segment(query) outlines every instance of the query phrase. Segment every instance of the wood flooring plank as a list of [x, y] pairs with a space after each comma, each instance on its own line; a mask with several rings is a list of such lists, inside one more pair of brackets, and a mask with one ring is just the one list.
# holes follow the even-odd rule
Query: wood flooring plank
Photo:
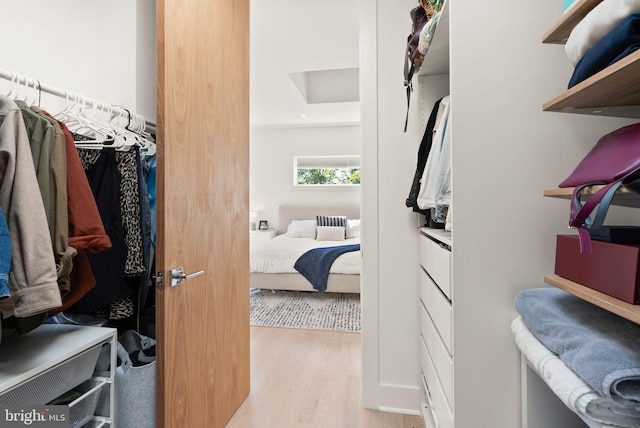
[[425, 428], [420, 417], [383, 412], [363, 408], [360, 403], [361, 350], [359, 333], [260, 327], [251, 327], [251, 393], [227, 425], [228, 428]]

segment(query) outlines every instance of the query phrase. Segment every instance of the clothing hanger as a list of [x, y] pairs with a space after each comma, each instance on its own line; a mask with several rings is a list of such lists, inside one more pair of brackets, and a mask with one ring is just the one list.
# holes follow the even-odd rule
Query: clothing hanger
[[141, 145], [141, 150], [143, 154], [151, 156], [156, 153], [156, 145], [152, 138], [151, 134], [146, 132], [146, 123], [144, 117], [134, 114], [132, 120], [132, 125], [142, 142]]
[[146, 155], [151, 155], [155, 154], [155, 145], [151, 141], [148, 135], [144, 135], [140, 124], [144, 119], [139, 115], [133, 114], [127, 109], [121, 109], [127, 113], [126, 120], [126, 124], [124, 127], [127, 132], [135, 138], [137, 144], [140, 149], [141, 154]]
[[[37, 94], [38, 94], [36, 86], [37, 81], [34, 79], [27, 79], [25, 82], [26, 92], [25, 96], [25, 100], [26, 104], [30, 106], [35, 105], [38, 100]], [[32, 87], [29, 86], [29, 80], [32, 84]], [[39, 108], [39, 104], [38, 102], [38, 106]]]
[[[104, 128], [98, 126], [89, 120], [84, 116], [82, 106], [86, 105], [83, 97], [79, 95], [65, 92], [65, 98], [67, 102], [66, 108], [55, 117], [64, 122], [68, 129], [74, 134], [76, 134], [75, 138], [80, 135], [91, 138], [88, 140], [80, 140], [76, 139], [76, 146], [82, 145], [82, 148], [87, 148], [100, 149], [106, 147], [110, 147], [113, 143], [114, 137], [104, 130]], [[69, 101], [73, 96], [73, 102]]]
[[123, 118], [124, 120], [123, 112], [118, 110], [115, 114], [111, 105], [107, 105], [108, 117], [107, 122], [106, 122], [116, 135], [118, 140], [118, 144], [115, 150], [127, 151], [137, 143], [135, 139], [124, 127]]
[[[11, 83], [7, 97], [12, 99], [16, 99], [17, 95], [18, 83], [19, 75], [12, 70], [10, 71], [11, 75]], [[15, 82], [14, 80], [15, 77]]]

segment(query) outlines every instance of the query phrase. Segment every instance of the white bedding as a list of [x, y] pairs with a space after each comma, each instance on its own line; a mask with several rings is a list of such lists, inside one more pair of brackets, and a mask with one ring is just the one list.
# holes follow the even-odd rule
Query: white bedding
[[[276, 236], [272, 240], [252, 245], [250, 257], [250, 272], [275, 273], [298, 273], [294, 268], [295, 261], [307, 251], [314, 248], [356, 244], [360, 244], [360, 238], [355, 238], [338, 241], [320, 241], [310, 238], [291, 238], [284, 234]], [[361, 252], [355, 251], [343, 254], [337, 258], [330, 269], [330, 273], [345, 274], [360, 274]]]

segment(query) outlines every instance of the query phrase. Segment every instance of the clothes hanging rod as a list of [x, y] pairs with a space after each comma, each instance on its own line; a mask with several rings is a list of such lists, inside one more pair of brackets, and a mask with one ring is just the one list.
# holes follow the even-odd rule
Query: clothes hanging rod
[[[108, 108], [117, 114], [131, 113], [128, 110], [121, 107], [103, 103], [91, 98], [88, 98], [73, 92], [53, 87], [42, 83], [38, 80], [8, 70], [0, 69], [0, 77], [35, 90], [37, 90], [65, 99], [70, 98], [75, 100], [80, 99], [86, 104], [99, 109], [105, 110]], [[155, 123], [145, 119], [146, 126], [155, 131], [156, 127]]]

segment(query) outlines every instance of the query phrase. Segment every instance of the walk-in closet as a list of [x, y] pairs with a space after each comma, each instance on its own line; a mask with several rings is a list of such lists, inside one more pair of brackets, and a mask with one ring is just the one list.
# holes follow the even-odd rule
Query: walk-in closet
[[[0, 96], [3, 106], [2, 141], [3, 151], [10, 130], [13, 136], [52, 134], [54, 143], [40, 144], [41, 137], [11, 145], [3, 168], [30, 183], [2, 199], [13, 204], [3, 207], [14, 252], [21, 254], [23, 282], [31, 287], [38, 274], [42, 279], [42, 301], [21, 296], [14, 273], [9, 275], [9, 292], [3, 296], [0, 384], [7, 405], [54, 406], [66, 394], [94, 397], [107, 390], [107, 402], [101, 397], [93, 413], [74, 421], [73, 426], [146, 426], [169, 427], [223, 426], [249, 392], [248, 259], [248, 82], [248, 2], [194, 1], [179, 4], [149, 0], [104, 2], [75, 0], [56, 1], [32, 0], [4, 5], [0, 34], [4, 42], [0, 72]], [[128, 373], [139, 372], [152, 360], [155, 370], [142, 376], [150, 393], [127, 400], [127, 392], [112, 387], [124, 360], [132, 363]], [[140, 348], [129, 356], [118, 355], [116, 343], [132, 342]], [[49, 114], [50, 122], [32, 120], [17, 126], [18, 118]], [[76, 193], [79, 182], [88, 193]], [[6, 363], [19, 357], [10, 370]], [[32, 253], [44, 262], [34, 263]], [[90, 223], [89, 231], [77, 229]], [[29, 262], [41, 267], [35, 272]]]

